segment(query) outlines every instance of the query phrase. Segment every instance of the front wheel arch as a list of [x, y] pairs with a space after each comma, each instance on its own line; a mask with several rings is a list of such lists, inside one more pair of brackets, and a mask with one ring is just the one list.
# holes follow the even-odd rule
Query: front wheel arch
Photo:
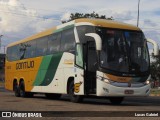
[[67, 93], [68, 95], [69, 93], [69, 87], [72, 81], [74, 82], [74, 77], [69, 77], [67, 83], [67, 91], [66, 89]]

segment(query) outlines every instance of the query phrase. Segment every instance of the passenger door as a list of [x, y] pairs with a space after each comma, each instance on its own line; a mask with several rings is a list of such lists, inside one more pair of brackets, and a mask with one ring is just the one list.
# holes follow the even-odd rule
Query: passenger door
[[84, 79], [85, 77], [85, 88], [86, 94], [96, 94], [96, 78], [97, 62], [97, 55], [96, 51], [95, 42], [93, 41], [88, 41], [86, 46], [86, 50], [85, 54], [86, 52], [85, 56], [86, 56], [84, 61], [85, 61], [86, 68], [84, 72], [85, 76]]
[[77, 95], [84, 95], [85, 91], [84, 93], [84, 67], [85, 69], [84, 64], [84, 51], [83, 53], [84, 49], [83, 51], [84, 47], [83, 44], [78, 44], [80, 43], [76, 44], [76, 48], [75, 59], [75, 66], [74, 70], [75, 74], [74, 85], [74, 93]]
[[75, 94], [79, 95], [88, 94], [95, 94], [96, 92], [96, 65], [97, 57], [95, 46], [95, 42], [91, 41], [84, 44], [77, 44], [76, 47], [75, 64], [75, 82], [74, 80], [75, 86]]

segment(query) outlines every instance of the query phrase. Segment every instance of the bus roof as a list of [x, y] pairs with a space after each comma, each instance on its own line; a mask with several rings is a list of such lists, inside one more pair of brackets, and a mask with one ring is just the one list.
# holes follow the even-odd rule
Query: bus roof
[[45, 36], [49, 35], [56, 32], [63, 30], [63, 28], [66, 28], [72, 26], [85, 25], [89, 25], [102, 27], [113, 28], [121, 29], [132, 30], [141, 31], [141, 29], [135, 26], [128, 24], [120, 22], [114, 21], [114, 20], [98, 19], [82, 18], [81, 19], [77, 19], [67, 23], [65, 23], [56, 27], [54, 27], [50, 29], [44, 31], [29, 37], [21, 40], [19, 41], [14, 42], [8, 45], [7, 47], [14, 46], [14, 45], [29, 41], [35, 39]]
[[112, 20], [100, 19], [91, 19], [83, 18], [85, 19], [80, 19], [74, 20], [77, 22], [75, 23], [86, 22], [91, 23], [95, 26], [105, 27], [110, 28], [124, 29], [131, 30], [141, 31], [141, 29], [135, 26], [128, 24]]

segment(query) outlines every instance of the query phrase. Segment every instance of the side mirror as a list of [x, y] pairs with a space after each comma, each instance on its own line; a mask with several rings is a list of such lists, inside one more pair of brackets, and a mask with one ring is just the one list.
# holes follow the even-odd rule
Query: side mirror
[[153, 46], [154, 56], [158, 56], [159, 54], [159, 47], [157, 43], [156, 41], [155, 43], [155, 41], [151, 39], [147, 39], [147, 42], [151, 43]]
[[100, 36], [98, 34], [94, 33], [88, 33], [84, 35], [87, 36], [94, 38], [96, 45], [96, 49], [100, 51], [101, 49], [102, 51], [102, 40]]

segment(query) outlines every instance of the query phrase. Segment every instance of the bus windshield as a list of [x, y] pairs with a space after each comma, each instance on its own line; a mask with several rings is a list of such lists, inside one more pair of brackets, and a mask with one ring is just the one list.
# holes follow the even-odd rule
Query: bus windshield
[[101, 28], [97, 28], [97, 33], [101, 36], [102, 40], [102, 49], [100, 53], [100, 66], [105, 69], [126, 73], [134, 73], [145, 72], [149, 70], [149, 57], [147, 44], [143, 34], [141, 31], [134, 31], [120, 30]]

